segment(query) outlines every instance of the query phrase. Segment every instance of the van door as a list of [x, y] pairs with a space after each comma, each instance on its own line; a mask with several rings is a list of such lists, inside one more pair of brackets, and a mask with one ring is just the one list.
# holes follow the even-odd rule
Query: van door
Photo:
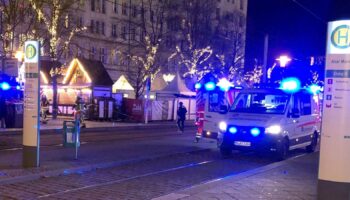
[[287, 116], [286, 123], [284, 126], [284, 128], [289, 134], [290, 146], [291, 146], [295, 145], [296, 141], [296, 140], [299, 136], [299, 134], [296, 129], [296, 124], [299, 123], [299, 112], [300, 108], [299, 103], [299, 98], [298, 98], [294, 95], [292, 95], [290, 101], [289, 106], [287, 110], [288, 114]]
[[215, 92], [210, 92], [206, 94], [207, 96], [206, 100], [207, 99], [205, 107], [204, 120], [203, 130], [216, 133], [218, 132], [218, 128], [217, 123], [222, 120], [225, 117], [219, 113], [221, 105], [225, 105], [225, 102], [224, 93], [220, 91], [213, 91]]
[[313, 126], [314, 126], [316, 122], [313, 116], [312, 115], [312, 107], [311, 100], [312, 96], [310, 94], [303, 91], [296, 94], [295, 96], [299, 102], [299, 105], [300, 117], [297, 119], [295, 129], [296, 135], [297, 137], [295, 142], [300, 145], [305, 144], [311, 141], [311, 135], [313, 130]]

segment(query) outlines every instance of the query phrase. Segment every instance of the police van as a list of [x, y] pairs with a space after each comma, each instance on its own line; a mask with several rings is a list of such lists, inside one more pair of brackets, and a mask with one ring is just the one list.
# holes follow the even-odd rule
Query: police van
[[218, 137], [218, 146], [222, 155], [226, 156], [232, 153], [232, 150], [250, 150], [274, 152], [278, 159], [285, 159], [289, 150], [300, 148], [305, 148], [309, 152], [315, 151], [318, 141], [320, 130], [320, 108], [318, 96], [308, 90], [304, 89], [291, 93], [281, 89], [247, 89], [241, 91], [236, 98], [231, 108], [227, 108], [226, 119], [218, 123], [219, 132]]

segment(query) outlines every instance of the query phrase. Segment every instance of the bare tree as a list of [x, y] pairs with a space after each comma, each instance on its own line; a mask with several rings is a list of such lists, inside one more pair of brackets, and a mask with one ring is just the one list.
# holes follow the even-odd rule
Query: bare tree
[[4, 0], [0, 0], [1, 23], [0, 32], [1, 46], [2, 70], [4, 70], [4, 64], [6, 58], [12, 58], [15, 51], [19, 48], [23, 46], [23, 42], [33, 33], [29, 29], [33, 28], [35, 16], [31, 9], [28, 5], [26, 0], [10, 0], [12, 1]]
[[230, 13], [225, 14], [218, 19], [213, 41], [212, 45], [215, 50], [216, 54], [220, 55], [221, 58], [224, 58], [225, 64], [224, 66], [221, 66], [224, 74], [228, 74], [231, 79], [235, 71], [239, 70], [243, 70], [244, 57], [245, 47], [245, 18], [239, 11], [235, 11]]
[[180, 15], [182, 19], [181, 31], [183, 35], [182, 39], [179, 40], [174, 54], [170, 55], [170, 59], [175, 59], [177, 54], [179, 60], [178, 64], [185, 67], [185, 75], [192, 74], [192, 75], [196, 74], [197, 78], [200, 79], [207, 74], [210, 73], [217, 77], [225, 77], [231, 80], [236, 79], [237, 82], [242, 82], [244, 79], [244, 71], [243, 66], [244, 60], [245, 38], [245, 17], [238, 11], [234, 11], [226, 13], [216, 13], [217, 1], [213, 0], [204, 1], [196, 0], [188, 0], [184, 6], [185, 15]]
[[[69, 47], [69, 45], [75, 34], [86, 29], [86, 27], [80, 27], [73, 23], [72, 22], [70, 12], [74, 12], [75, 6], [81, 2], [78, 0], [29, 0], [29, 1], [37, 15], [37, 20], [43, 23], [42, 27], [40, 27], [46, 37], [43, 39], [48, 42], [49, 52], [49, 56], [54, 63], [58, 63], [61, 58], [63, 54]], [[57, 66], [54, 64], [50, 73], [52, 77], [53, 95], [53, 118], [57, 117], [58, 106], [57, 101], [57, 78], [60, 73], [60, 66]]]
[[170, 60], [174, 59], [178, 61], [178, 65], [180, 66], [184, 66], [185, 70], [184, 77], [189, 76], [192, 78], [194, 77], [198, 80], [202, 79], [207, 73], [211, 72], [211, 68], [210, 66], [205, 64], [212, 55], [213, 52], [210, 46], [208, 46], [204, 48], [194, 48], [190, 34], [188, 34], [187, 37], [188, 47], [186, 51], [182, 51], [180, 47], [176, 45], [176, 50], [171, 56], [170, 54], [169, 60]]
[[[132, 41], [134, 45], [133, 46], [132, 51], [128, 52], [126, 57], [135, 67], [128, 69], [128, 77], [131, 81], [135, 89], [135, 96], [137, 99], [141, 97], [144, 92], [148, 93], [150, 89], [150, 83], [160, 70], [162, 63], [160, 53], [160, 49], [164, 40], [165, 32], [164, 28], [166, 21], [166, 14], [169, 10], [169, 1], [149, 0], [140, 0], [140, 5], [139, 9], [140, 19], [137, 21], [129, 21], [132, 25], [133, 34], [135, 33], [135, 29], [138, 29], [140, 33], [140, 40], [136, 39]], [[131, 37], [132, 33], [129, 33], [129, 37]]]

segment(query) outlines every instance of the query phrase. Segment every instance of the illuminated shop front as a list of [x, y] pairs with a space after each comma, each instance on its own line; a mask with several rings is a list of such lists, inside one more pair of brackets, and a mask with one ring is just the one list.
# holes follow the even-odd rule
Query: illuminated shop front
[[[74, 58], [67, 67], [62, 70], [63, 71], [62, 75], [58, 77], [58, 95], [59, 113], [65, 115], [73, 113], [72, 106], [74, 104], [77, 97], [80, 96], [86, 104], [91, 104], [95, 98], [107, 98], [111, 97], [112, 89], [113, 82], [101, 62], [89, 60], [81, 58]], [[41, 76], [41, 86], [42, 94], [47, 96], [48, 98], [52, 100], [53, 93], [52, 86], [52, 80], [50, 74], [50, 70], [52, 67], [48, 65], [42, 65], [40, 74]]]

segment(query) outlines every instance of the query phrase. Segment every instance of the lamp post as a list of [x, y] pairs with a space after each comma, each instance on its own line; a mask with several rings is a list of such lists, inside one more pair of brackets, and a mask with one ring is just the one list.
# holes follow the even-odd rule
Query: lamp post
[[286, 67], [286, 66], [292, 59], [289, 57], [285, 55], [283, 55], [281, 56], [275, 60], [279, 61], [280, 65], [280, 67]]

